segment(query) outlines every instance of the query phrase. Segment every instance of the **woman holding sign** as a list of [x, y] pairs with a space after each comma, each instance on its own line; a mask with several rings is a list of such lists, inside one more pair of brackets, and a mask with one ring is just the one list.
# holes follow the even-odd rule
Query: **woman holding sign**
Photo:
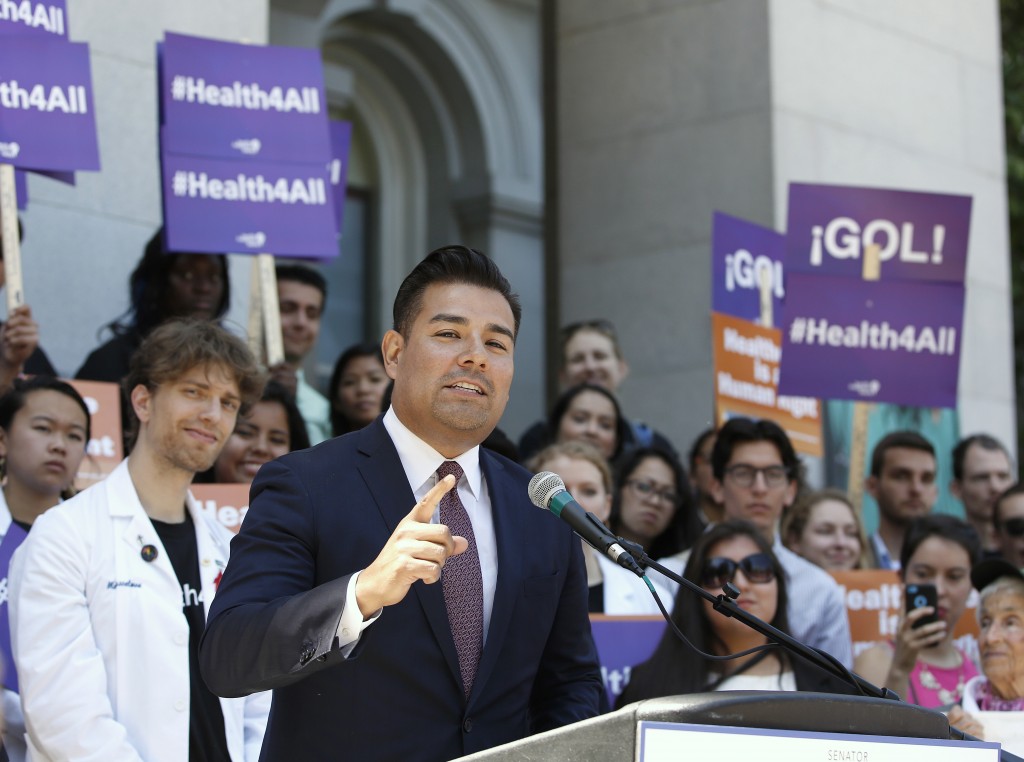
[[[48, 376], [37, 376], [29, 380], [18, 380], [11, 391], [0, 398], [0, 470], [5, 480], [0, 497], [0, 569], [5, 587], [10, 557], [27, 535], [37, 517], [71, 494], [73, 481], [84, 456], [90, 435], [90, 416], [85, 402], [75, 389], [68, 384]], [[18, 692], [17, 674], [11, 656], [7, 601], [5, 595], [0, 603], [0, 645], [3, 661], [4, 748], [13, 762], [25, 759], [24, 725]]]
[[[860, 654], [855, 661], [855, 671], [871, 682], [884, 685], [911, 703], [928, 708], [948, 708], [962, 700], [966, 683], [979, 672], [970, 657], [953, 643], [954, 627], [964, 613], [972, 588], [971, 571], [981, 554], [980, 538], [972, 527], [959, 519], [945, 514], [934, 514], [916, 520], [907, 531], [901, 551], [901, 576], [910, 605], [918, 598], [927, 605], [913, 607], [902, 617], [894, 642], [873, 647]], [[927, 601], [934, 594], [934, 604]]]

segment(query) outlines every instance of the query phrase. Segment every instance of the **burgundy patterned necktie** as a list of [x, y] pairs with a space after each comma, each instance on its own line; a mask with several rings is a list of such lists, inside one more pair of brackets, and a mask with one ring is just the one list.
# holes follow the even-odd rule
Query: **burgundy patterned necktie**
[[457, 486], [463, 475], [463, 469], [454, 461], [444, 461], [437, 470], [438, 478], [442, 479], [449, 474], [456, 476], [456, 485], [443, 496], [440, 502], [440, 522], [448, 527], [451, 534], [465, 537], [468, 542], [468, 549], [460, 555], [449, 557], [442, 570], [442, 583], [449, 620], [458, 655], [459, 665], [466, 696], [470, 693], [482, 650], [483, 634], [483, 588], [481, 568], [475, 537], [469, 517], [459, 496]]

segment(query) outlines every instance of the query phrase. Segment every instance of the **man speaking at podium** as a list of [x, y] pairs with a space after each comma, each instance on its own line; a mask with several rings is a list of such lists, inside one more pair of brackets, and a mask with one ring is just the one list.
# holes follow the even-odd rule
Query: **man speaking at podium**
[[508, 399], [521, 307], [494, 262], [475, 250], [453, 245], [430, 253], [402, 283], [394, 304], [394, 325], [381, 342], [385, 366], [394, 383], [391, 409], [369, 427], [266, 464], [253, 482], [249, 509], [211, 612], [201, 651], [202, 674], [215, 694], [232, 697], [274, 688], [273, 704], [262, 760], [376, 759], [447, 760], [597, 715], [602, 685], [587, 615], [587, 587], [579, 540], [566, 527], [528, 502], [528, 471], [479, 446], [500, 419]]

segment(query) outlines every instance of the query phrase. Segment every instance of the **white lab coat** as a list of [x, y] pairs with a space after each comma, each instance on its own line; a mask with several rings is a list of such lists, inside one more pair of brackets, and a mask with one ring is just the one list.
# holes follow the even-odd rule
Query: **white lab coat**
[[[189, 627], [182, 610], [183, 593], [166, 551], [142, 507], [125, 461], [106, 479], [42, 515], [12, 560], [9, 580], [13, 653], [18, 670], [30, 759], [177, 762], [188, 760], [190, 688], [189, 665]], [[240, 699], [220, 699], [231, 762], [254, 762], [258, 759], [270, 705], [269, 692]], [[230, 534], [204, 513], [189, 493], [187, 506], [195, 525], [204, 605], [208, 614], [215, 591], [215, 580], [228, 561]], [[159, 554], [149, 563], [139, 555], [144, 545], [154, 545]]]

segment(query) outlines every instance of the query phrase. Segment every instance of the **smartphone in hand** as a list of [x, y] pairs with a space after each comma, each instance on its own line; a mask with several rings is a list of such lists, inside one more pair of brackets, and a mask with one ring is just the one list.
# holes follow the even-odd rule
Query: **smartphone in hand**
[[931, 614], [918, 619], [913, 625], [915, 629], [924, 625], [939, 621], [937, 610], [937, 590], [934, 584], [905, 584], [905, 605], [907, 613], [922, 607], [931, 607], [936, 610]]

